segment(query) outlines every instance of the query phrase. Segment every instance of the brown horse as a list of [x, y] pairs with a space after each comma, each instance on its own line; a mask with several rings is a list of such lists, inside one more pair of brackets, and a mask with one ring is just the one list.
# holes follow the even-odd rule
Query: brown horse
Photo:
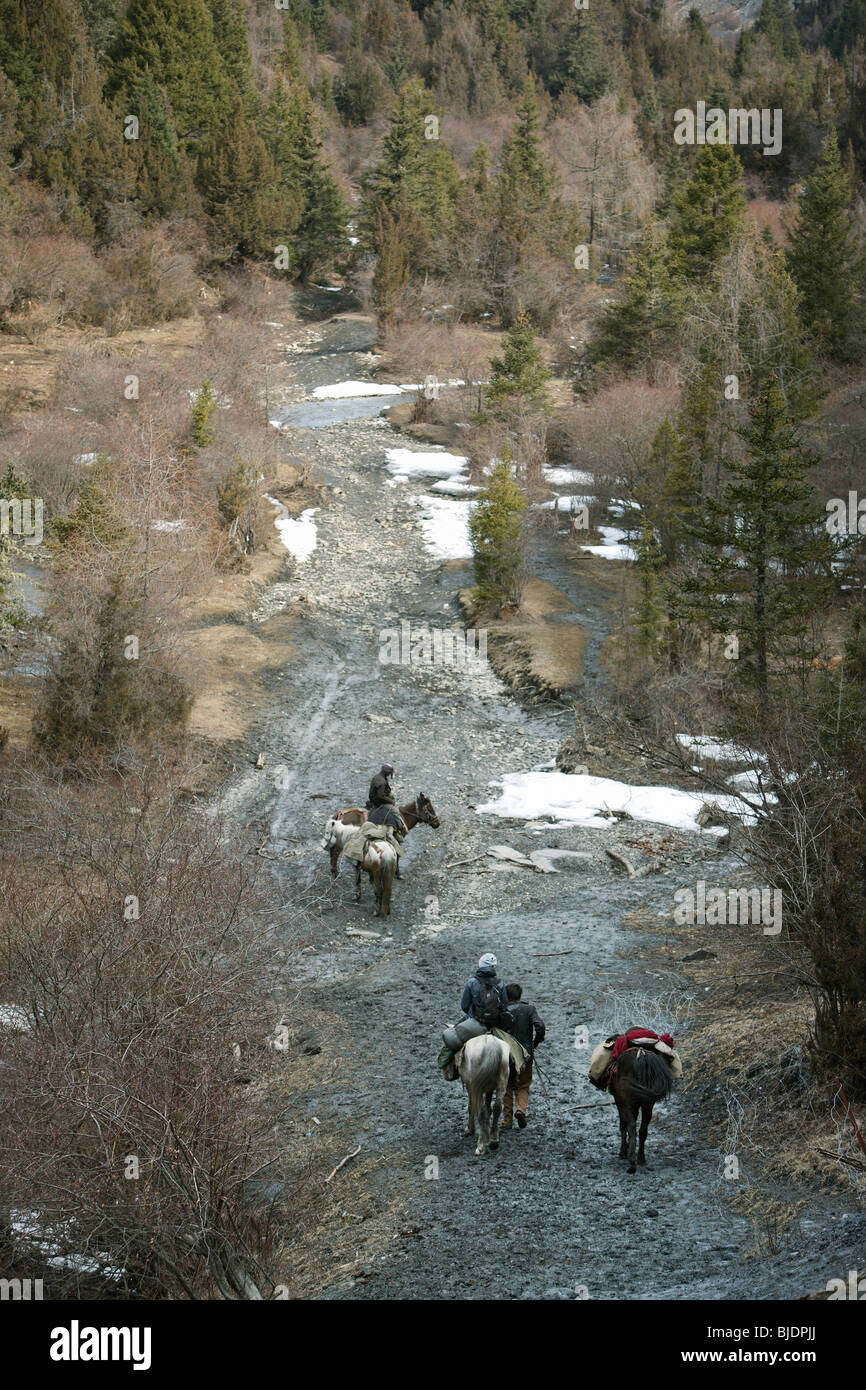
[[[654, 1104], [669, 1095], [674, 1079], [673, 1073], [663, 1054], [649, 1048], [632, 1046], [626, 1049], [614, 1064], [608, 1087], [617, 1105], [621, 1132], [620, 1159], [628, 1159], [628, 1174], [635, 1174], [638, 1164], [646, 1166], [645, 1143]], [[639, 1110], [641, 1117], [638, 1150], [635, 1158], [637, 1119]]]
[[[322, 847], [329, 851], [332, 876], [337, 877], [342, 852], [355, 830], [376, 815], [376, 811], [370, 815], [361, 808], [348, 808], [334, 814], [326, 824]], [[418, 824], [425, 824], [438, 829], [440, 822], [432, 803], [424, 794], [419, 794], [414, 802], [397, 808], [408, 833]], [[356, 885], [360, 890], [360, 866], [356, 874]]]

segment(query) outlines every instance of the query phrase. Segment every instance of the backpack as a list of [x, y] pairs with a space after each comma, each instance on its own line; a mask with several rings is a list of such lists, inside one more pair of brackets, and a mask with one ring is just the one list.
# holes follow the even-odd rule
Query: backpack
[[489, 1028], [500, 1026], [500, 1020], [503, 1012], [499, 982], [488, 977], [477, 977], [479, 986], [478, 996], [474, 1008], [474, 1014], [477, 1020]]

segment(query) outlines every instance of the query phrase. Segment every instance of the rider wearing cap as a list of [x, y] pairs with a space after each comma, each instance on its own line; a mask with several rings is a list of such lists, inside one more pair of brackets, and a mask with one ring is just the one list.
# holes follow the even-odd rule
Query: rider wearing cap
[[497, 958], [491, 953], [485, 953], [480, 957], [475, 974], [466, 982], [460, 1003], [464, 1014], [475, 1019], [488, 1027], [496, 1027], [501, 1025], [501, 1017], [509, 1018], [507, 1011], [508, 1002], [504, 983], [497, 976]]

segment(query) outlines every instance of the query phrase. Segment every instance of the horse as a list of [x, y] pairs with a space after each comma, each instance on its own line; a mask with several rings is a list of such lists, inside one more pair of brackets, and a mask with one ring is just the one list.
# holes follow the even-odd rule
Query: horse
[[398, 862], [396, 848], [386, 840], [369, 840], [366, 844], [363, 858], [356, 866], [356, 886], [355, 901], [361, 897], [361, 873], [362, 867], [367, 873], [375, 891], [375, 902], [374, 917], [389, 917], [394, 877]]
[[[331, 873], [335, 878], [338, 874], [340, 858], [345, 847], [355, 830], [369, 820], [374, 823], [385, 823], [387, 814], [396, 808], [389, 806], [377, 808], [369, 814], [362, 808], [354, 807], [338, 811], [327, 821], [321, 847], [329, 852]], [[397, 808], [408, 833], [419, 823], [439, 828], [440, 822], [432, 803], [423, 793], [419, 793], [414, 802]], [[356, 886], [360, 888], [360, 867], [356, 874]]]
[[[631, 1046], [621, 1054], [614, 1065], [608, 1087], [617, 1105], [621, 1132], [620, 1159], [628, 1159], [628, 1174], [635, 1174], [638, 1164], [646, 1166], [645, 1143], [654, 1103], [667, 1098], [673, 1085], [674, 1075], [664, 1055], [652, 1049]], [[637, 1157], [635, 1161], [636, 1131], [638, 1110], [641, 1114]]]
[[488, 1149], [496, 1150], [499, 1145], [499, 1123], [509, 1076], [510, 1050], [507, 1043], [490, 1033], [467, 1040], [455, 1060], [459, 1076], [469, 1096], [469, 1106], [466, 1136], [475, 1135], [476, 1119], [480, 1119], [480, 1132], [475, 1151], [475, 1156], [482, 1156]]

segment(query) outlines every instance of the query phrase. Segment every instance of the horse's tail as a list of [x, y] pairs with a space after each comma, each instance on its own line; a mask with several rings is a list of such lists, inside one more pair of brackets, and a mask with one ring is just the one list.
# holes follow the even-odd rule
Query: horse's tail
[[628, 1086], [633, 1097], [642, 1101], [657, 1101], [667, 1098], [671, 1090], [674, 1078], [670, 1067], [655, 1051], [645, 1048], [639, 1048], [632, 1075], [628, 1077]]
[[382, 896], [381, 901], [383, 915], [389, 915], [390, 911], [392, 892], [397, 863], [396, 853], [392, 850], [390, 854], [385, 855], [380, 867]]
[[471, 1039], [464, 1047], [464, 1053], [470, 1043], [479, 1043], [483, 1046], [471, 1049], [478, 1054], [477, 1065], [472, 1075], [469, 1087], [470, 1095], [479, 1097], [498, 1088], [502, 1061], [501, 1047], [495, 1045], [497, 1041], [490, 1035], [483, 1035], [479, 1038]]

